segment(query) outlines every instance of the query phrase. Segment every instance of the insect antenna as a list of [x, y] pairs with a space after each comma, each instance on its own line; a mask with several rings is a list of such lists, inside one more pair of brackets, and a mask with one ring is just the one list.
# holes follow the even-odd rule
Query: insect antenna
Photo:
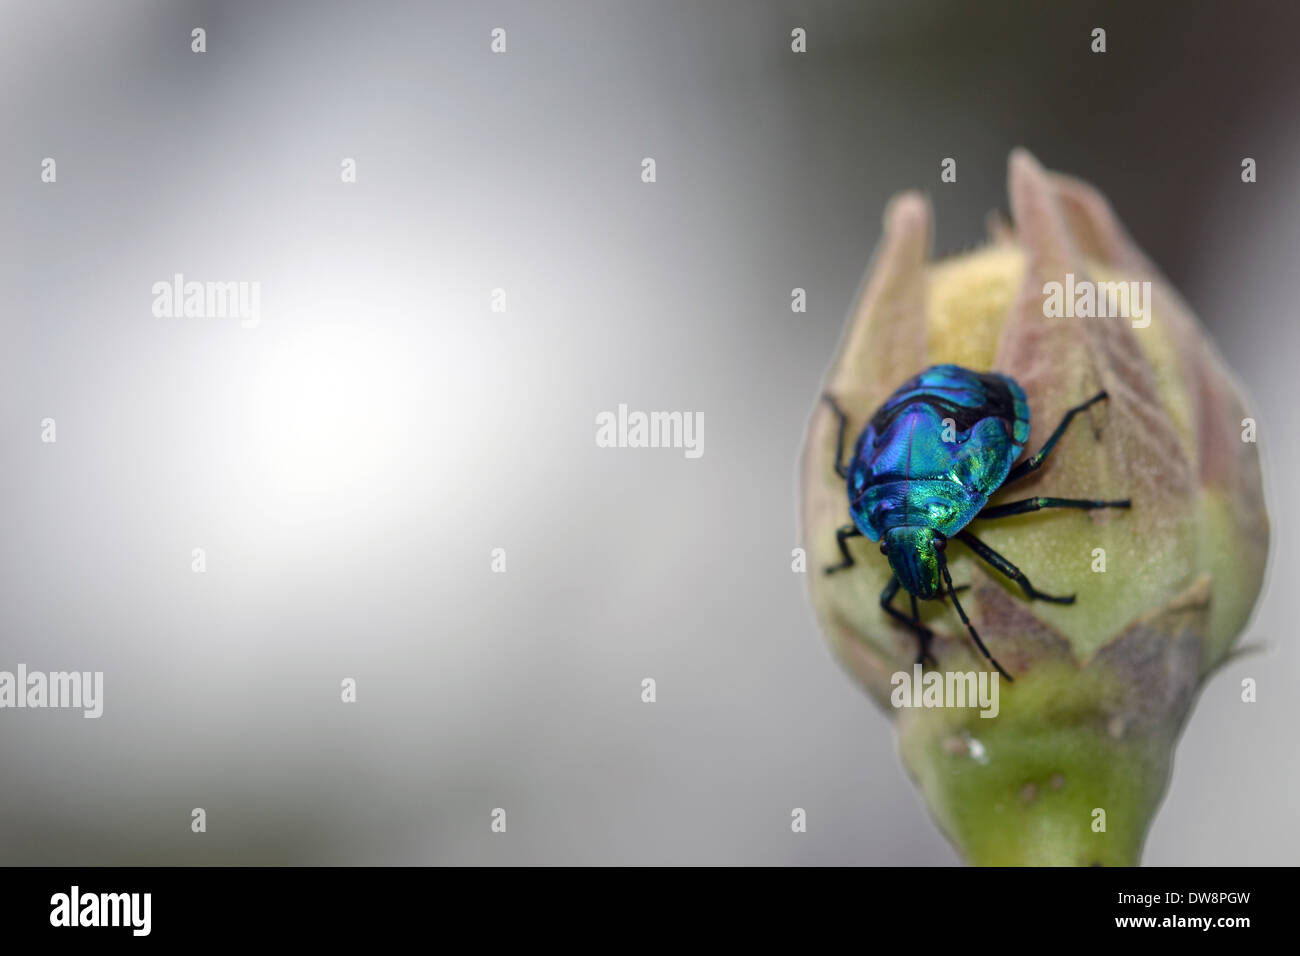
[[956, 596], [956, 592], [947, 565], [946, 558], [942, 552], [938, 553], [941, 572], [948, 589], [949, 596], [961, 619], [966, 626], [975, 644], [983, 655], [1008, 682], [1013, 682], [1013, 679], [992, 656], [982, 641], [969, 619]]

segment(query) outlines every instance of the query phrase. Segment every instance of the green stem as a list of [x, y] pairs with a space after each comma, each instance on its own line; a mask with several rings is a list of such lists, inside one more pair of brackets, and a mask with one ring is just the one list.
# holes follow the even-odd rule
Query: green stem
[[1061, 688], [1054, 679], [1029, 677], [1003, 696], [999, 715], [989, 720], [970, 710], [904, 710], [899, 715], [899, 745], [905, 763], [924, 795], [935, 819], [967, 862], [977, 865], [1137, 865], [1148, 828], [1163, 795], [1168, 778], [1174, 736], [1157, 727], [1140, 734], [1087, 703], [1090, 695], [1078, 688]]

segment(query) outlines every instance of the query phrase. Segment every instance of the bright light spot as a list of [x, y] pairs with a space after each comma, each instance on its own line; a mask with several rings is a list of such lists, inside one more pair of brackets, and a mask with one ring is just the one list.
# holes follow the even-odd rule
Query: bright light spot
[[379, 494], [393, 479], [390, 468], [406, 435], [407, 383], [406, 364], [401, 352], [367, 328], [334, 324], [314, 327], [279, 346], [262, 365], [249, 395], [255, 446], [271, 490], [293, 498], [328, 499], [371, 491]]

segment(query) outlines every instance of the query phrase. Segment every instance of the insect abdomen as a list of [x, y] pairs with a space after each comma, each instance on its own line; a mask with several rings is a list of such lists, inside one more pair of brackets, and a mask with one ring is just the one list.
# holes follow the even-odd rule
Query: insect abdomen
[[931, 367], [899, 388], [877, 411], [859, 439], [847, 484], [851, 513], [859, 529], [874, 542], [889, 528], [907, 525], [926, 525], [951, 536], [970, 522], [1004, 480], [1029, 434], [1029, 409], [1022, 390], [1014, 381], [1002, 375], [978, 373], [952, 365]]

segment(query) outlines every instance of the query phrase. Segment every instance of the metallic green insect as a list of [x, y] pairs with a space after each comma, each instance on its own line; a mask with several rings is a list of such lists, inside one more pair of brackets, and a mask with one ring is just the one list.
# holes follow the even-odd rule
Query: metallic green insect
[[[843, 561], [824, 570], [829, 574], [854, 566], [846, 541], [862, 535], [879, 544], [894, 573], [880, 598], [882, 609], [917, 633], [920, 643], [918, 662], [927, 660], [932, 633], [920, 623], [916, 600], [949, 597], [980, 652], [1008, 680], [1013, 679], [988, 652], [957, 598], [944, 554], [949, 537], [957, 537], [982, 559], [1020, 585], [1027, 597], [1070, 605], [1075, 596], [1053, 596], [1039, 592], [1016, 566], [964, 529], [973, 519], [995, 519], [1047, 508], [1130, 508], [1131, 502], [1036, 497], [985, 508], [991, 495], [1041, 467], [1075, 415], [1108, 397], [1104, 391], [1068, 411], [1040, 451], [1013, 467], [1030, 433], [1030, 409], [1023, 389], [1010, 377], [947, 364], [934, 366], [907, 381], [876, 411], [857, 440], [850, 463], [843, 463], [846, 416], [832, 395], [823, 396], [838, 417], [836, 472], [846, 480], [851, 523], [838, 529], [837, 540]], [[891, 605], [901, 586], [911, 597], [911, 617]]]

